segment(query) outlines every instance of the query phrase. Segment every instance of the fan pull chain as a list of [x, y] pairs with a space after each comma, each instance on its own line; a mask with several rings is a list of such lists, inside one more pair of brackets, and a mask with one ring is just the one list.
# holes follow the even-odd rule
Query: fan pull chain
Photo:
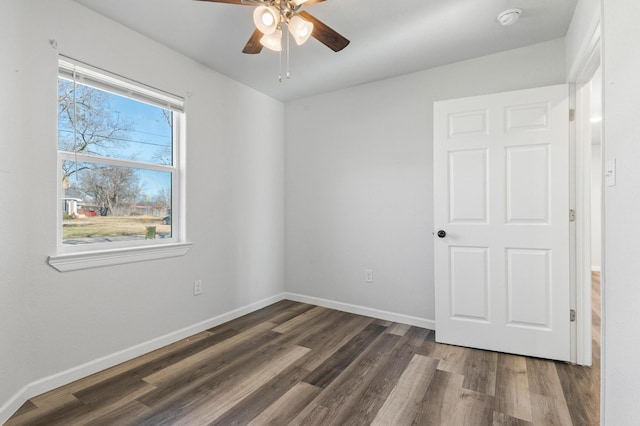
[[281, 84], [282, 82], [282, 51], [280, 51], [279, 54], [279, 72], [278, 79]]
[[286, 57], [286, 78], [289, 79], [290, 77], [290, 47], [289, 49], [290, 43], [290, 34], [289, 29], [287, 24], [286, 37], [286, 50], [287, 48]]

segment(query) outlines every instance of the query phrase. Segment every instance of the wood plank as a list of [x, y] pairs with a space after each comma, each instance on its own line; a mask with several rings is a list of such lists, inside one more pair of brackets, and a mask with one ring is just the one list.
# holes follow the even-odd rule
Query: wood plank
[[271, 405], [258, 416], [253, 419], [249, 424], [250, 426], [273, 425], [281, 425], [290, 424], [293, 420], [322, 390], [322, 389], [304, 382], [298, 382], [280, 398]]
[[465, 425], [488, 425], [492, 423], [493, 419], [494, 397], [474, 391], [467, 390], [457, 386], [460, 382], [460, 378], [456, 377], [458, 381], [450, 381], [450, 385], [445, 394], [443, 412], [448, 413], [443, 420], [441, 424], [454, 426]]
[[533, 393], [558, 399], [564, 399], [563, 391], [559, 376], [558, 376], [555, 363], [540, 359], [532, 358], [526, 358], [526, 365], [529, 391]]
[[321, 426], [329, 424], [328, 420], [331, 413], [329, 409], [319, 404], [315, 399], [301, 411], [287, 426]]
[[233, 330], [240, 332], [250, 329], [289, 310], [297, 305], [297, 303], [287, 300], [283, 300], [276, 303], [256, 311], [219, 325], [208, 330], [209, 332], [218, 333], [229, 330]]
[[503, 413], [495, 412], [494, 413], [492, 425], [495, 426], [528, 426], [533, 425], [533, 423], [520, 419], [514, 418]]
[[466, 372], [467, 357], [469, 357], [471, 353], [471, 349], [445, 344], [437, 344], [433, 351], [429, 356], [440, 360], [438, 367], [439, 370], [445, 371], [456, 374], [462, 375]]
[[385, 330], [385, 327], [373, 324], [370, 324], [341, 347], [330, 357], [307, 376], [304, 381], [315, 386], [324, 388], [333, 380], [354, 360], [359, 356], [359, 348], [368, 346], [372, 342]]
[[98, 426], [117, 425], [122, 426], [133, 425], [136, 423], [131, 419], [141, 418], [151, 410], [148, 407], [141, 403], [135, 400], [133, 400], [115, 410], [109, 412], [86, 423], [86, 426]]
[[[342, 345], [365, 327], [374, 321], [370, 318], [344, 312], [337, 313], [330, 310], [331, 316], [327, 317], [322, 328], [316, 330], [316, 332], [307, 336], [299, 342], [300, 345], [315, 350], [329, 346], [336, 346], [336, 342], [342, 342]], [[348, 340], [341, 340], [348, 336]]]
[[437, 369], [433, 375], [426, 392], [424, 396], [418, 405], [416, 413], [411, 424], [434, 426], [440, 425], [445, 422], [450, 413], [445, 410], [451, 409], [451, 400], [450, 396], [453, 390], [461, 387], [464, 377]]
[[301, 303], [289, 307], [287, 310], [279, 314], [269, 318], [269, 322], [276, 324], [282, 324], [296, 317], [301, 314], [317, 307], [313, 305]]
[[142, 418], [135, 419], [136, 424], [154, 424], [158, 422], [170, 424], [180, 421], [181, 417], [192, 411], [194, 406], [205, 404], [214, 397], [218, 397], [240, 379], [260, 371], [262, 367], [285, 353], [292, 347], [276, 345], [269, 345], [255, 353], [249, 352], [236, 359], [231, 358], [219, 368], [202, 376], [192, 376], [187, 383], [180, 383], [175, 386], [168, 387], [142, 397], [139, 401], [150, 407], [150, 412]]
[[30, 425], [31, 426], [47, 426], [55, 424], [65, 424], [69, 422], [69, 419], [74, 419], [90, 413], [91, 409], [80, 401], [76, 399], [58, 405], [48, 406], [39, 410], [32, 410], [18, 417], [13, 417], [8, 420], [4, 426]]
[[572, 425], [571, 417], [569, 413], [567, 405], [564, 399], [559, 399], [533, 393], [530, 395], [532, 407], [533, 423], [554, 426]]
[[496, 383], [496, 411], [503, 413], [516, 418], [531, 422], [533, 419], [528, 383], [526, 363], [526, 359], [521, 356], [502, 354], [498, 354], [498, 369]]
[[131, 403], [137, 403], [136, 399], [152, 391], [155, 387], [147, 384], [145, 387], [137, 388], [135, 390], [112, 397], [107, 401], [101, 402], [98, 404], [87, 404], [86, 406], [91, 408], [91, 410], [85, 414], [80, 416], [75, 415], [68, 419], [68, 423], [81, 424], [83, 425], [91, 422], [95, 422], [100, 418], [115, 413], [120, 413], [120, 410], [126, 407], [131, 409]]
[[[313, 348], [308, 344], [309, 340], [318, 334], [323, 334], [333, 329], [336, 329], [336, 323], [340, 323], [340, 319], [330, 310], [325, 310], [310, 320], [301, 324], [299, 327], [290, 329], [278, 338], [277, 342], [281, 344], [287, 344]], [[312, 351], [307, 356], [302, 359], [304, 360], [308, 360], [308, 356], [316, 352]], [[310, 370], [307, 366], [303, 368]]]
[[435, 335], [433, 330], [431, 330], [414, 326], [410, 326], [405, 334], [409, 339], [409, 343], [413, 346], [422, 348], [426, 342], [435, 342]]
[[331, 388], [326, 390], [318, 400], [324, 406], [334, 411], [341, 409], [347, 410], [349, 406], [353, 406], [361, 401], [361, 397], [369, 383], [380, 371], [390, 357], [392, 351], [399, 341], [401, 337], [395, 335], [387, 334], [382, 334], [365, 349], [360, 354], [357, 359], [352, 362], [331, 384]]
[[488, 395], [495, 396], [495, 392], [497, 372], [497, 366], [498, 354], [494, 352], [472, 349], [470, 349], [466, 358], [463, 374], [465, 378], [463, 384], [463, 388], [474, 391], [484, 393]]
[[295, 386], [302, 378], [306, 376], [309, 372], [294, 365], [288, 368], [266, 383], [214, 421], [211, 425], [219, 425], [223, 426], [232, 425], [245, 425], [258, 416]]
[[[211, 393], [207, 398], [193, 401], [184, 409], [180, 411], [180, 415], [176, 417], [172, 409], [172, 419], [182, 424], [209, 424], [215, 420], [243, 399], [266, 383], [307, 353], [310, 349], [302, 347], [295, 346], [287, 349], [281, 354], [261, 366], [261, 368], [248, 375], [236, 377], [236, 380], [228, 382]], [[145, 420], [140, 424], [155, 425], [165, 421], [167, 412], [162, 412], [157, 415]]]
[[408, 345], [404, 339], [397, 347], [393, 349], [390, 355], [370, 382], [355, 405], [344, 410], [346, 413], [342, 416], [341, 421], [344, 426], [351, 425], [371, 424], [371, 423], [397, 383], [413, 357], [416, 354], [414, 346]]
[[292, 318], [286, 322], [281, 324], [272, 330], [279, 333], [286, 333], [291, 331], [314, 319], [315, 317], [328, 311], [328, 309], [321, 307], [316, 307]]
[[419, 355], [415, 355], [412, 359], [389, 396], [371, 424], [380, 426], [398, 424], [410, 424], [413, 419], [416, 415], [416, 408], [420, 406], [432, 378], [436, 370], [439, 361], [435, 359]]
[[405, 335], [406, 336], [411, 338], [411, 344], [417, 348], [417, 353], [424, 356], [431, 356], [438, 346], [435, 341], [435, 331], [412, 326]]
[[274, 327], [274, 324], [269, 322], [263, 322], [247, 330], [225, 340], [215, 345], [209, 347], [193, 355], [179, 361], [159, 371], [144, 377], [144, 380], [148, 383], [160, 386], [165, 382], [167, 382], [183, 374], [195, 365], [202, 363], [215, 356], [255, 337], [264, 333]]
[[206, 398], [211, 391], [232, 381], [248, 371], [257, 370], [266, 362], [286, 350], [289, 346], [274, 343], [274, 336], [282, 336], [277, 333], [269, 331], [263, 335], [256, 336], [254, 340], [228, 350], [214, 358], [197, 365], [191, 370], [169, 382], [166, 382], [156, 390], [140, 398], [139, 401], [157, 411], [170, 410], [172, 406], [180, 406], [188, 403], [191, 398]]
[[148, 384], [144, 387], [138, 388], [114, 395], [107, 401], [101, 401], [88, 405], [77, 399], [58, 406], [51, 406], [38, 410], [34, 410], [10, 420], [6, 425], [18, 424], [41, 425], [60, 424], [80, 424], [84, 425], [92, 422], [101, 417], [114, 412], [118, 412], [139, 397], [149, 392], [155, 388]]
[[[344, 424], [343, 417], [354, 410], [356, 406], [363, 403], [362, 397], [371, 381], [380, 373], [397, 344], [403, 340], [400, 336], [384, 333], [376, 338], [368, 347], [364, 349], [356, 359], [334, 380], [325, 389], [313, 402], [314, 406], [324, 407], [322, 420], [322, 424]], [[295, 423], [306, 425], [312, 423], [311, 419], [319, 419], [314, 414], [310, 415], [310, 420], [304, 417], [302, 412]], [[375, 324], [370, 324], [375, 328]]]
[[578, 425], [598, 425], [600, 420], [599, 413], [600, 400], [599, 377], [599, 373], [592, 367], [588, 367], [572, 365], [561, 363], [556, 363], [556, 368], [563, 390], [564, 397], [570, 412], [573, 424]]
[[307, 370], [312, 371], [316, 369], [338, 350], [351, 340], [356, 335], [361, 332], [364, 328], [373, 322], [371, 318], [359, 316], [351, 314], [344, 314], [337, 320], [330, 323], [324, 328], [297, 343], [298, 345], [310, 348], [312, 351], [302, 360], [300, 365]]
[[393, 323], [394, 322], [386, 320], [380, 319], [375, 319], [374, 322], [375, 324], [384, 326], [385, 327], [390, 327]]
[[407, 324], [393, 323], [392, 324], [392, 325], [388, 327], [387, 332], [387, 333], [394, 334], [400, 336], [404, 336], [410, 328], [411, 326]]

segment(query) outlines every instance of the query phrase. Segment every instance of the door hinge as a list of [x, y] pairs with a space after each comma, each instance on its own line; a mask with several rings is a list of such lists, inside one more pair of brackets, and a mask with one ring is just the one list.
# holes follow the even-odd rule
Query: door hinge
[[575, 121], [576, 117], [576, 110], [574, 109], [569, 109], [569, 121], [571, 122]]
[[570, 309], [570, 322], [575, 322], [576, 320], [576, 311], [574, 309]]
[[575, 222], [576, 218], [576, 211], [574, 209], [570, 209], [569, 214], [569, 218], [570, 222]]

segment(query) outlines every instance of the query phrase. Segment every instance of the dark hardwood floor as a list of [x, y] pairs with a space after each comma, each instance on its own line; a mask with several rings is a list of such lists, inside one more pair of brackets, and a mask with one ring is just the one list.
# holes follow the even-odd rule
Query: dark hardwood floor
[[112, 368], [31, 399], [8, 421], [7, 425], [336, 425], [595, 425], [599, 423], [599, 275], [594, 275], [594, 365], [590, 368], [532, 358], [436, 344], [433, 331], [289, 301], [283, 301]]

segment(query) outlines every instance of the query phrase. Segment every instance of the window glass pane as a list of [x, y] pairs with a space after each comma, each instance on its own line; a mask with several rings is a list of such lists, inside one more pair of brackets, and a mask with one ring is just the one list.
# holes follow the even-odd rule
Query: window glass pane
[[165, 165], [173, 165], [172, 149], [173, 145], [173, 112], [165, 109], [78, 83], [74, 86], [73, 82], [64, 78], [58, 78], [58, 145], [60, 150]]
[[74, 245], [91, 243], [169, 238], [172, 236], [171, 211], [172, 202], [171, 197], [171, 173], [85, 162], [63, 161], [63, 174], [68, 177], [63, 183], [64, 194], [62, 199], [63, 219], [62, 239], [64, 244]]

